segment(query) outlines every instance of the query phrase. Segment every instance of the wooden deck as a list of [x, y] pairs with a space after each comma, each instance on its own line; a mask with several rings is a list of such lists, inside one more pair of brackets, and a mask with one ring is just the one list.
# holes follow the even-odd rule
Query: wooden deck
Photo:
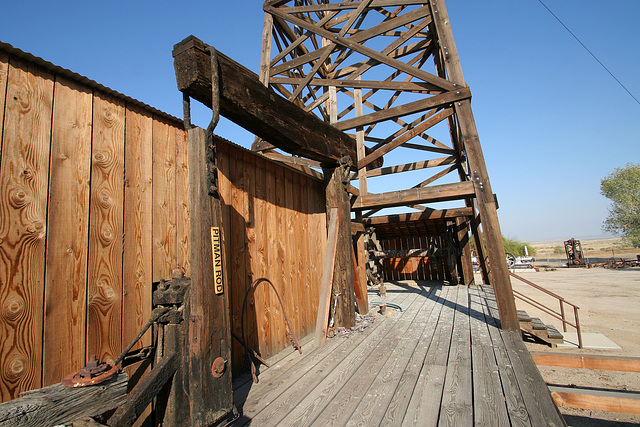
[[[404, 311], [394, 311], [389, 317], [377, 316], [372, 324], [362, 332], [354, 332], [348, 337], [336, 337], [328, 340], [322, 348], [314, 349], [310, 340], [303, 345], [303, 355], [289, 350], [270, 358], [271, 368], [264, 368], [259, 376], [260, 382], [254, 385], [246, 375], [234, 380], [234, 400], [242, 416], [234, 425], [286, 426], [291, 425], [359, 425], [363, 426], [388, 425], [526, 426], [565, 425], [542, 378], [520, 338], [519, 333], [503, 331], [498, 328], [497, 311], [492, 289], [485, 287], [444, 286], [437, 282], [402, 282], [387, 285], [387, 301], [402, 305]], [[369, 295], [372, 301], [381, 300], [377, 295]]]

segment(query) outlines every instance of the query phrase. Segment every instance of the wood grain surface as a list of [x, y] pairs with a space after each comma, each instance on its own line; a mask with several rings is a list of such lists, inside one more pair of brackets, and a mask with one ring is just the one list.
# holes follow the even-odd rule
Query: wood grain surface
[[123, 184], [124, 171], [125, 115], [124, 102], [106, 94], [94, 93], [93, 116], [92, 183], [90, 203], [89, 264], [89, 282], [87, 300], [87, 357], [91, 354], [96, 354], [101, 361], [113, 362], [120, 352], [122, 340], [121, 326], [122, 306], [123, 203], [124, 199]]
[[89, 201], [90, 188], [92, 109], [92, 92], [75, 82], [58, 77], [55, 84], [49, 191], [48, 226], [45, 291], [43, 375], [43, 385], [47, 386], [58, 382], [66, 375], [79, 369], [85, 365], [85, 337], [88, 247]]
[[47, 194], [53, 91], [53, 76], [33, 64], [12, 58], [9, 62], [0, 170], [0, 302], [0, 393], [3, 401], [14, 398], [23, 390], [41, 387], [43, 287], [45, 256]]

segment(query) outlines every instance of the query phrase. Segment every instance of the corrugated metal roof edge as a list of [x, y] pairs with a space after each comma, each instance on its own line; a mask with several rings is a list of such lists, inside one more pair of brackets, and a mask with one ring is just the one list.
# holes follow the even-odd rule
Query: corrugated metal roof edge
[[25, 52], [9, 44], [0, 41], [0, 50], [7, 52], [8, 54], [33, 63], [50, 71], [56, 73], [80, 83], [99, 90], [114, 96], [127, 102], [135, 105], [174, 122], [184, 129], [183, 120], [169, 114], [133, 98], [100, 84], [97, 82], [70, 70], [59, 66], [27, 52]]

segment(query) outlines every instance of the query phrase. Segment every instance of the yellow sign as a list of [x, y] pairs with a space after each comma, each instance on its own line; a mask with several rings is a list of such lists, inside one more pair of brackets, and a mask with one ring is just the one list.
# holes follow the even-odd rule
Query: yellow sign
[[214, 280], [214, 289], [216, 294], [221, 294], [224, 292], [223, 279], [222, 252], [221, 232], [219, 227], [211, 227], [212, 256], [213, 260]]

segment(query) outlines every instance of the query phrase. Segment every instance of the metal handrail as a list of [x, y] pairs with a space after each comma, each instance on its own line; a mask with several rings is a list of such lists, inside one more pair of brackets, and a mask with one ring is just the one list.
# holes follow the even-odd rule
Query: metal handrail
[[[559, 301], [560, 307], [560, 313], [528, 296], [525, 295], [518, 291], [512, 290], [515, 297], [539, 309], [557, 319], [561, 321], [563, 326], [563, 331], [567, 333], [567, 325], [576, 328], [578, 340], [578, 347], [583, 349], [583, 344], [578, 312], [579, 308], [578, 306], [567, 301], [562, 297], [522, 277], [510, 272], [509, 275], [534, 288], [555, 298]], [[572, 307], [574, 312], [575, 324], [572, 323], [566, 319], [564, 303]]]

